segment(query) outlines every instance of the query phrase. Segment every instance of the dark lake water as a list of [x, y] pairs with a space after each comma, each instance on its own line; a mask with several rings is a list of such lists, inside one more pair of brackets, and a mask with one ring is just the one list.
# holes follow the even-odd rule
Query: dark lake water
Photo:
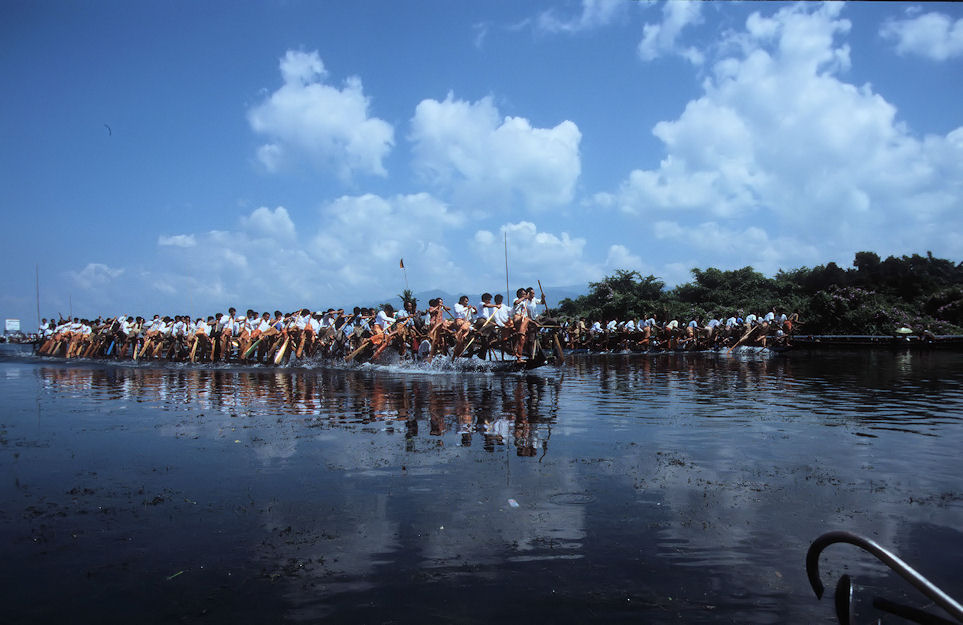
[[[882, 595], [923, 607], [928, 603], [894, 575], [850, 546], [833, 545], [821, 560], [829, 597], [816, 601], [806, 579], [804, 557], [811, 540], [830, 529], [854, 530], [890, 548], [959, 600], [963, 592], [963, 354], [874, 351], [859, 353], [718, 354], [578, 356], [563, 367], [523, 375], [391, 368], [217, 369], [60, 362], [0, 354], [0, 528], [3, 623], [429, 623], [438, 622], [833, 623], [832, 588], [841, 573], [854, 575], [862, 596]], [[862, 604], [863, 623], [876, 614]]]

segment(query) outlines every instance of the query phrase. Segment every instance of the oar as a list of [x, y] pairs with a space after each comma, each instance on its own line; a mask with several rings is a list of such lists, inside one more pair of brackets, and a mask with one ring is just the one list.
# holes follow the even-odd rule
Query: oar
[[735, 348], [743, 343], [756, 329], [756, 327], [751, 327], [734, 345], [729, 348], [727, 353], [731, 353]]
[[274, 365], [280, 365], [281, 361], [282, 361], [290, 340], [290, 337], [286, 337], [274, 360]]
[[196, 334], [194, 338], [194, 343], [190, 353], [189, 359], [191, 363], [195, 363], [195, 357], [196, 353], [199, 343], [199, 338]]
[[557, 334], [553, 332], [554, 346], [555, 344], [556, 355], [560, 363], [564, 363], [565, 358], [562, 346]]
[[372, 339], [368, 338], [363, 340], [360, 346], [346, 357], [346, 363], [351, 361], [366, 348]]
[[467, 345], [463, 348], [461, 353], [467, 352], [470, 347], [475, 339], [481, 331], [485, 329], [485, 328], [492, 319], [494, 315], [492, 315], [487, 318], [482, 327], [477, 330], [472, 336]]
[[245, 351], [242, 357], [243, 359], [247, 359], [250, 355], [257, 347], [263, 339], [263, 334]]
[[541, 296], [542, 302], [546, 309], [546, 315], [547, 313], [549, 308], [546, 300], [544, 291], [540, 282], [540, 280], [537, 280]]

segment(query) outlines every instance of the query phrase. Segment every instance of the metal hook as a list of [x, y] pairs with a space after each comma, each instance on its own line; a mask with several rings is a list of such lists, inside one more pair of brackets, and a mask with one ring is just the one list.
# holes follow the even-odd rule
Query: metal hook
[[842, 531], [831, 531], [820, 536], [811, 544], [806, 557], [806, 566], [808, 578], [816, 596], [821, 599], [825, 589], [819, 577], [819, 556], [824, 549], [834, 543], [847, 543], [858, 547], [871, 554], [901, 576], [926, 596], [942, 608], [959, 622], [963, 624], [963, 606], [895, 555], [871, 540], [850, 532]]

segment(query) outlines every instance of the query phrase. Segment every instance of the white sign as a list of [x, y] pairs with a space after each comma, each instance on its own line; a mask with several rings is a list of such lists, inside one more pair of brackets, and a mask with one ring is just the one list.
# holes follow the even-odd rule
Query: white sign
[[5, 319], [5, 330], [8, 332], [18, 332], [21, 330], [20, 323], [20, 319], [11, 319], [7, 318], [9, 319]]

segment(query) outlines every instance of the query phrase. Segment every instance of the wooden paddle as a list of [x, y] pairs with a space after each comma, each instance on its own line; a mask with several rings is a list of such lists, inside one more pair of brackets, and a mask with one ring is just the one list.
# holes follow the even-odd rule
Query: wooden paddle
[[734, 349], [740, 345], [749, 338], [749, 336], [760, 326], [756, 326], [750, 328], [737, 342], [728, 349], [727, 353], [731, 353]]
[[243, 353], [242, 358], [246, 360], [250, 355], [257, 347], [261, 342], [263, 340], [263, 336], [261, 336]]
[[141, 356], [147, 352], [147, 348], [151, 342], [151, 338], [146, 338], [144, 342], [140, 345], [139, 351], [137, 346], [135, 346], [133, 357], [135, 361]]
[[488, 317], [482, 326], [476, 331], [474, 333], [469, 341], [462, 350], [461, 353], [465, 353], [469, 348], [472, 344], [475, 339], [481, 331], [485, 329], [488, 324], [493, 318], [494, 314]]
[[546, 314], [549, 308], [546, 300], [544, 291], [540, 282], [540, 280], [537, 280], [537, 284], [538, 284], [541, 296], [542, 302], [546, 309]]
[[557, 334], [553, 333], [554, 344], [557, 357], [560, 363], [564, 363], [565, 357], [563, 349], [561, 343]]
[[288, 346], [291, 337], [286, 337], [274, 360], [274, 365], [280, 365]]
[[357, 349], [352, 352], [345, 358], [346, 362], [350, 362], [356, 357], [371, 343], [371, 339], [369, 338], [363, 340], [361, 344]]

